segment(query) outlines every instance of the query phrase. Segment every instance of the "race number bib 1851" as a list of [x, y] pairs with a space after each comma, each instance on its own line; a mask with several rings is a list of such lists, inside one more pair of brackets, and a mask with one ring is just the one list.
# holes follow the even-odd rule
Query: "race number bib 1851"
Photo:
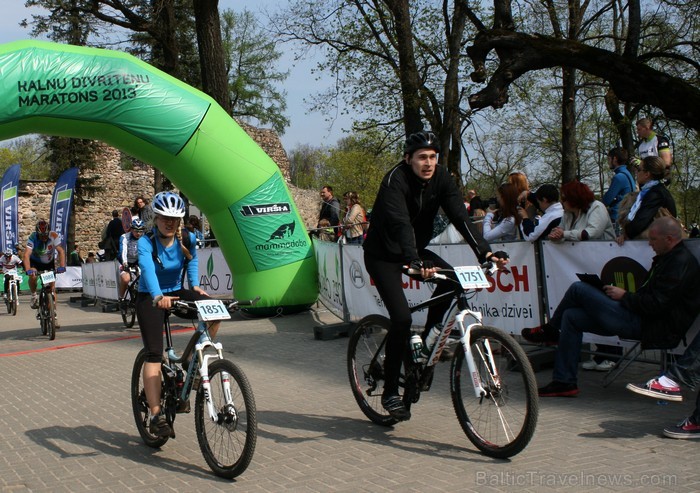
[[221, 300], [211, 299], [206, 300], [199, 300], [195, 301], [200, 319], [203, 321], [209, 321], [230, 319], [231, 317], [223, 302]]

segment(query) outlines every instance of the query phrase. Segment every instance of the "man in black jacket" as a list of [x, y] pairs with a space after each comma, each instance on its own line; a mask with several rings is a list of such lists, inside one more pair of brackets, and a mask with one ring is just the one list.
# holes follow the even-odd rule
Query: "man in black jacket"
[[630, 339], [641, 340], [643, 347], [647, 346], [671, 348], [676, 347], [692, 324], [700, 309], [700, 268], [697, 260], [683, 243], [681, 227], [675, 219], [668, 217], [655, 219], [649, 230], [649, 244], [656, 254], [651, 267], [641, 287], [633, 293], [612, 285], [604, 287], [604, 291], [583, 282], [576, 282], [570, 286], [548, 324], [542, 327], [550, 342], [558, 341], [558, 345], [552, 382], [539, 390], [539, 396], [573, 396], [578, 394], [577, 373], [583, 333], [588, 332], [608, 336], [614, 335]]
[[[434, 219], [440, 207], [474, 251], [480, 263], [494, 255], [499, 266], [505, 265], [507, 254], [491, 254], [490, 247], [470, 220], [459, 189], [447, 170], [437, 164], [437, 155], [440, 151], [436, 136], [431, 132], [419, 132], [409, 136], [404, 147], [404, 160], [385, 175], [373, 207], [370, 225], [363, 247], [366, 269], [371, 276], [389, 314], [391, 325], [385, 351], [385, 382], [381, 405], [397, 420], [408, 420], [410, 416], [399, 395], [398, 386], [401, 363], [408, 346], [412, 318], [402, 285], [402, 267], [407, 266], [420, 271], [423, 278], [431, 277], [438, 268], [452, 268], [444, 260], [426, 248], [432, 236]], [[449, 301], [429, 308], [424, 335], [438, 322], [449, 307]], [[446, 286], [438, 286], [433, 297], [447, 291]]]

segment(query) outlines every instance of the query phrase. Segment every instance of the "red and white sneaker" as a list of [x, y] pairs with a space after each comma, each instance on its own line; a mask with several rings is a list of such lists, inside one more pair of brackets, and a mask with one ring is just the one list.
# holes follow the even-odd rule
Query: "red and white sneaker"
[[695, 439], [700, 438], [700, 426], [694, 421], [692, 417], [689, 417], [678, 424], [674, 426], [665, 428], [662, 433], [669, 438], [682, 439]]
[[676, 386], [669, 387], [663, 385], [656, 379], [651, 379], [646, 384], [640, 385], [630, 383], [625, 387], [629, 390], [636, 393], [658, 399], [676, 402], [680, 402], [683, 400], [680, 387]]

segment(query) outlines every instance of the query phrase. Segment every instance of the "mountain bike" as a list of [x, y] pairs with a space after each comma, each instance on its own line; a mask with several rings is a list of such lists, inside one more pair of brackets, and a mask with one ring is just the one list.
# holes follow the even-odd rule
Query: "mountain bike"
[[42, 286], [38, 294], [38, 300], [37, 317], [40, 322], [40, 326], [42, 335], [48, 335], [49, 340], [54, 340], [56, 335], [56, 316], [55, 299], [52, 287], [56, 279], [54, 270], [49, 270], [36, 273], [41, 278]]
[[14, 316], [16, 316], [18, 308], [18, 297], [19, 287], [22, 281], [22, 278], [15, 268], [4, 275], [9, 276], [9, 282], [6, 294], [5, 301], [8, 313]]
[[[485, 455], [497, 458], [506, 458], [516, 455], [526, 447], [534, 433], [538, 417], [538, 397], [535, 376], [526, 354], [513, 337], [498, 328], [482, 325], [482, 313], [470, 309], [468, 300], [476, 295], [476, 290], [490, 285], [486, 276], [496, 269], [488, 263], [481, 266], [454, 267], [454, 276], [443, 275], [444, 270], [424, 282], [450, 283], [451, 291], [411, 307], [412, 313], [448, 299], [453, 300], [439, 327], [440, 332], [427, 357], [418, 357], [416, 362], [408, 347], [405, 353], [399, 384], [403, 402], [407, 409], [419, 400], [421, 392], [430, 390], [435, 368], [451, 334], [458, 333], [459, 341], [451, 361], [450, 376], [450, 388], [453, 406], [462, 429], [470, 441]], [[358, 322], [349, 340], [347, 368], [353, 395], [363, 413], [373, 422], [383, 426], [392, 426], [398, 422], [381, 406], [381, 395], [383, 390], [385, 349], [390, 320], [382, 315], [369, 315]]]
[[[166, 351], [162, 362], [161, 406], [168, 422], [172, 428], [177, 412], [189, 412], [189, 398], [192, 391], [196, 393], [194, 411], [195, 427], [200, 449], [208, 465], [217, 476], [231, 479], [245, 471], [253, 457], [257, 436], [256, 406], [252, 389], [246, 376], [236, 364], [224, 358], [222, 343], [213, 342], [208, 332], [209, 322], [231, 318], [230, 314], [241, 307], [254, 305], [260, 298], [248, 301], [208, 299], [193, 302], [185, 301], [175, 301], [171, 310], [165, 312]], [[136, 357], [132, 371], [131, 386], [132, 407], [137, 429], [145, 444], [156, 449], [165, 444], [170, 437], [161, 437], [151, 434], [148, 427], [151, 416], [143, 384], [143, 367], [146, 360], [145, 348]], [[195, 330], [180, 357], [173, 348], [170, 320], [171, 312], [188, 319], [200, 318]]]
[[123, 322], [126, 328], [131, 328], [134, 324], [136, 316], [136, 297], [138, 293], [138, 284], [140, 276], [140, 271], [137, 265], [127, 269], [130, 276], [130, 280], [123, 295], [119, 300], [119, 307]]

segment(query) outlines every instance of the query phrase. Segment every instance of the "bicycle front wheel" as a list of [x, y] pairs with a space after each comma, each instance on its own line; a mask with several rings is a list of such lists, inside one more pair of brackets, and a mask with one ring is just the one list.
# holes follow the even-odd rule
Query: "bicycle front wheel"
[[[527, 356], [521, 347], [512, 337], [495, 327], [479, 326], [471, 330], [470, 345], [476, 371], [475, 375], [471, 376], [465, 357], [464, 348], [460, 345], [455, 353], [451, 368], [451, 391], [453, 403], [460, 425], [471, 442], [485, 455], [498, 458], [506, 458], [516, 455], [526, 447], [534, 433], [538, 416], [538, 398], [536, 380]], [[485, 392], [477, 398], [474, 389], [474, 381], [478, 381]]]
[[361, 410], [372, 422], [384, 426], [392, 426], [398, 422], [395, 418], [391, 417], [381, 404], [381, 396], [383, 391], [385, 348], [382, 344], [389, 330], [390, 322], [388, 318], [378, 315], [370, 315], [359, 321], [349, 339], [347, 359], [347, 370], [353, 395]]
[[[159, 448], [167, 442], [170, 437], [161, 437], [150, 433], [149, 428], [150, 411], [144, 388], [143, 379], [143, 367], [146, 361], [146, 353], [144, 348], [138, 354], [134, 362], [131, 379], [131, 397], [133, 413], [137, 429], [145, 444], [150, 447]], [[165, 402], [161, 401], [162, 407]], [[163, 395], [162, 391], [161, 400]]]
[[203, 385], [198, 390], [195, 403], [195, 418], [196, 432], [201, 451], [208, 465], [217, 476], [229, 479], [236, 477], [245, 471], [253, 458], [257, 437], [257, 424], [255, 400], [252, 389], [245, 375], [236, 364], [227, 360], [215, 360], [209, 366], [210, 397], [216, 415], [214, 419], [210, 416]]
[[12, 283], [10, 287], [10, 300], [11, 306], [9, 307], [11, 315], [15, 316], [17, 315], [18, 305], [18, 291], [16, 283]]
[[135, 298], [135, 292], [133, 286], [126, 291], [124, 300], [120, 302], [120, 310], [123, 321], [126, 328], [131, 328], [134, 324], [136, 315]]
[[56, 335], [55, 318], [55, 302], [51, 293], [49, 292], [44, 294], [43, 316], [46, 330], [49, 340], [54, 340]]

